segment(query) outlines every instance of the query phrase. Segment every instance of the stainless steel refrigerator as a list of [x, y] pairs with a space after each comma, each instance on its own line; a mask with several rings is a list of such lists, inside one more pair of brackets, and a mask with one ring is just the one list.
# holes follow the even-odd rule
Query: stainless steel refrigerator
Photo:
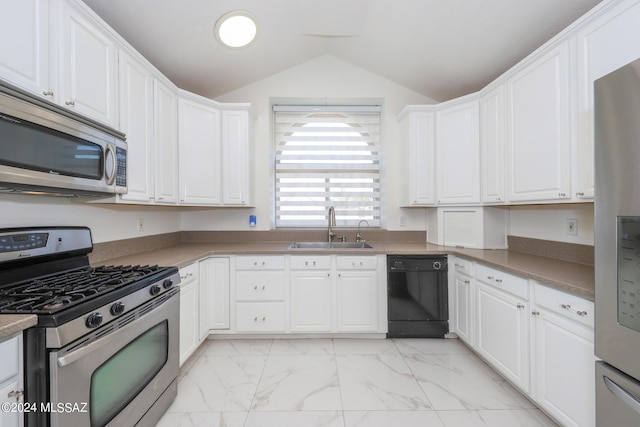
[[640, 59], [629, 64], [597, 80], [594, 85], [595, 141], [595, 272], [596, 279], [595, 300], [595, 353], [602, 361], [596, 362], [596, 425], [603, 427], [640, 426]]

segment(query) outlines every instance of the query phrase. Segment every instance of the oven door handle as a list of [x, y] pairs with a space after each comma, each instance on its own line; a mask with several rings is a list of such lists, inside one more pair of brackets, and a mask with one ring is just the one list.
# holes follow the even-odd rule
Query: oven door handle
[[85, 346], [81, 348], [63, 356], [57, 358], [57, 363], [59, 367], [64, 367], [71, 364], [90, 353], [94, 352], [96, 347], [104, 344], [96, 341]]

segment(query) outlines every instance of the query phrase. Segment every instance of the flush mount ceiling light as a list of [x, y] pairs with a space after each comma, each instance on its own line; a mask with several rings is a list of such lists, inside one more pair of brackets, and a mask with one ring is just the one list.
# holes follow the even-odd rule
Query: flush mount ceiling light
[[233, 11], [227, 13], [218, 19], [216, 23], [214, 32], [217, 39], [221, 44], [228, 48], [237, 49], [246, 47], [254, 41], [257, 34], [257, 21], [254, 16], [247, 12], [243, 11]]

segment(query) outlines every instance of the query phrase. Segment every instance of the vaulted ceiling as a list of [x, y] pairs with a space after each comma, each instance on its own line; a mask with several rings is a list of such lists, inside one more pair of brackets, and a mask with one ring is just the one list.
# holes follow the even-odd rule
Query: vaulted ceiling
[[[444, 101], [479, 90], [596, 5], [602, 0], [83, 0], [98, 14], [163, 73], [181, 88], [213, 98], [324, 54], [330, 54], [377, 74], [435, 100]], [[259, 22], [259, 33], [256, 42], [244, 49], [231, 50], [219, 45], [213, 34], [214, 25], [220, 16], [232, 10], [245, 10], [256, 16]]]

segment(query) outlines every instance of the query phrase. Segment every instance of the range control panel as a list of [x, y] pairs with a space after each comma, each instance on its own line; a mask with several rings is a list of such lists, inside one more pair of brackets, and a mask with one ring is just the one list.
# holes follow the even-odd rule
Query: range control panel
[[19, 251], [46, 247], [49, 235], [48, 233], [29, 233], [25, 234], [4, 235], [0, 236], [0, 253]]

